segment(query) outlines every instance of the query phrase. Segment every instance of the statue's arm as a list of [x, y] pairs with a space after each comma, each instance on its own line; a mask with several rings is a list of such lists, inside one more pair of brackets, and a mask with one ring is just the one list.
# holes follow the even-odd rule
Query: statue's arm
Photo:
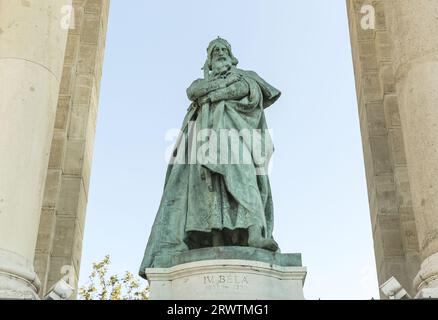
[[226, 83], [225, 83], [224, 79], [220, 79], [212, 81], [207, 81], [202, 79], [198, 79], [193, 82], [187, 90], [187, 95], [190, 100], [193, 101], [197, 100], [198, 98], [207, 94], [215, 90], [226, 87]]
[[190, 100], [194, 101], [201, 97], [206, 95], [217, 90], [225, 89], [228, 86], [234, 83], [240, 79], [237, 75], [233, 75], [225, 79], [221, 78], [209, 81], [202, 79], [195, 80], [187, 90], [187, 95]]
[[247, 82], [242, 80], [234, 83], [226, 88], [220, 89], [210, 93], [208, 96], [211, 102], [215, 102], [223, 100], [239, 100], [248, 95], [249, 93], [249, 86]]

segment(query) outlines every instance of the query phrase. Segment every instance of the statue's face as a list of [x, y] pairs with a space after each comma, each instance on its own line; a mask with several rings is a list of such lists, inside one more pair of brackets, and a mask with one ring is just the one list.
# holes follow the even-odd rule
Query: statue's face
[[231, 59], [230, 54], [227, 47], [226, 46], [222, 44], [217, 44], [213, 50], [212, 55], [212, 65], [213, 69], [216, 69], [221, 68], [224, 66], [231, 66], [232, 62]]

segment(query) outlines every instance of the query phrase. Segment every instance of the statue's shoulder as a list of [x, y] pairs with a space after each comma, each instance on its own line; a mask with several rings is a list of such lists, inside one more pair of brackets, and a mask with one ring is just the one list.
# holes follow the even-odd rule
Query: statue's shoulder
[[258, 75], [255, 71], [249, 70], [237, 69], [236, 67], [236, 72], [241, 75], [245, 77], [247, 77], [255, 81], [260, 85], [265, 86], [270, 86], [262, 77]]
[[256, 72], [249, 70], [245, 70], [236, 68], [235, 71], [237, 73], [243, 76], [246, 76], [252, 78], [261, 78]]
[[247, 77], [251, 79], [257, 83], [261, 89], [263, 94], [265, 98], [264, 102], [264, 106], [265, 108], [269, 106], [275, 102], [281, 95], [281, 91], [277, 89], [271, 85], [262, 78], [255, 72], [250, 70], [244, 70], [236, 68], [236, 72], [243, 76], [243, 77]]

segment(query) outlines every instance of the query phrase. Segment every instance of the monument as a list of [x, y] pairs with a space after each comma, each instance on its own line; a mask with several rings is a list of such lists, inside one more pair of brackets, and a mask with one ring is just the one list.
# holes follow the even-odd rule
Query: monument
[[[59, 281], [61, 266], [71, 266], [76, 280], [79, 274], [95, 132], [110, 0], [58, 0], [16, 1], [0, 0], [0, 84], [0, 120], [4, 134], [0, 136], [0, 152], [8, 156], [0, 157], [0, 298], [29, 298], [44, 297], [52, 286]], [[438, 75], [438, 38], [432, 30], [438, 30], [436, 1], [387, 0], [383, 1], [346, 0], [360, 120], [377, 272], [380, 284], [384, 284], [394, 276], [412, 297], [429, 297], [431, 289], [438, 296], [438, 240], [437, 197], [438, 147], [438, 111], [436, 107]], [[198, 262], [203, 258], [213, 260], [217, 258], [216, 250], [232, 250], [237, 246], [202, 247], [208, 255], [200, 256], [198, 249], [177, 246], [179, 239], [168, 247], [174, 246], [175, 261], [168, 261], [170, 265], [190, 261], [183, 253], [195, 256]], [[155, 259], [146, 258], [148, 279], [153, 279], [158, 267], [167, 268]], [[237, 250], [271, 251], [239, 245]], [[239, 252], [238, 257], [247, 261], [255, 261]], [[261, 86], [264, 99], [270, 95]], [[198, 117], [189, 112], [190, 122]], [[160, 250], [171, 255], [173, 250]], [[167, 201], [164, 206], [174, 209]], [[247, 234], [245, 230], [233, 234]]]
[[273, 204], [268, 174], [269, 161], [273, 152], [273, 145], [263, 111], [270, 106], [280, 97], [281, 93], [254, 72], [237, 69], [238, 59], [233, 55], [230, 44], [224, 39], [218, 38], [209, 43], [204, 70], [204, 78], [194, 81], [186, 91], [191, 103], [183, 123], [167, 172], [162, 200], [151, 232], [139, 273], [151, 283], [151, 299], [304, 299], [302, 288], [307, 270], [301, 265], [301, 254], [281, 254], [277, 243], [273, 237]]

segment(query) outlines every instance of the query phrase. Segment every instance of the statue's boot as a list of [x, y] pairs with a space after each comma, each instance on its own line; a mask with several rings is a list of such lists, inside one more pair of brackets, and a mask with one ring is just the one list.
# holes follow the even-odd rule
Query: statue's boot
[[262, 236], [261, 227], [257, 226], [250, 226], [248, 230], [249, 233], [248, 238], [248, 246], [251, 247], [259, 248], [268, 250], [276, 252], [279, 248], [279, 247], [277, 243], [274, 239], [270, 239], [264, 238]]

